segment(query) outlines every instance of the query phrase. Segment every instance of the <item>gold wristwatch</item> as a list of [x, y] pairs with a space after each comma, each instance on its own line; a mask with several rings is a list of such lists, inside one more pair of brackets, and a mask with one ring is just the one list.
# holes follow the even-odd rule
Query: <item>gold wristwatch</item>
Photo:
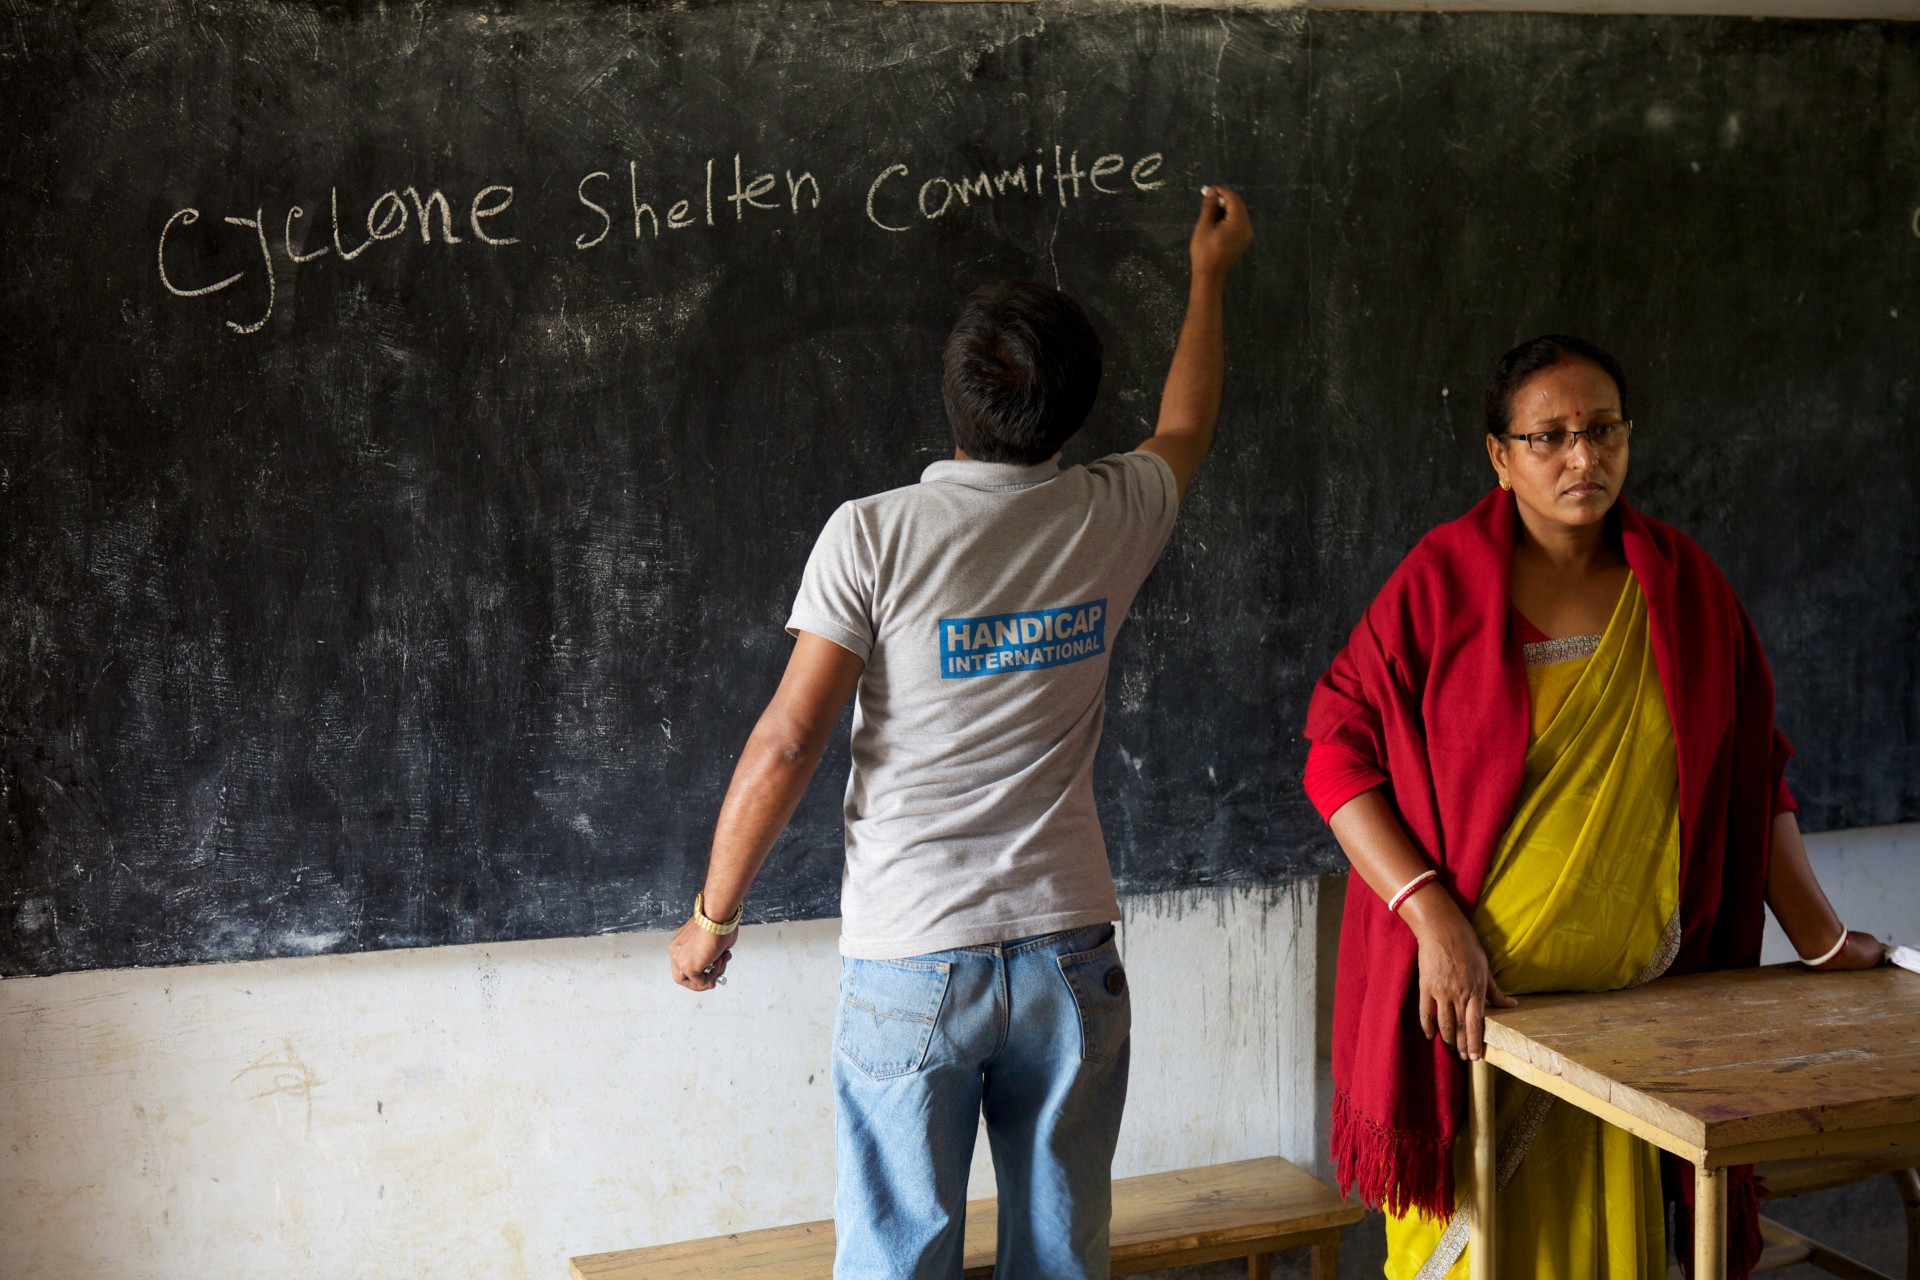
[[691, 920], [701, 929], [717, 936], [726, 936], [736, 931], [740, 926], [744, 913], [744, 901], [729, 920], [722, 922], [713, 921], [704, 912], [704, 892], [697, 892]]

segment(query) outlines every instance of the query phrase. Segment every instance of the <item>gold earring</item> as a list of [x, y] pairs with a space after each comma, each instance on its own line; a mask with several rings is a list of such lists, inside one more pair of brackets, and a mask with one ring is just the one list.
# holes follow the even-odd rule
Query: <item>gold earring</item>
[[1511, 481], [1505, 477], [1499, 478], [1499, 484], [1502, 490], [1511, 490]]

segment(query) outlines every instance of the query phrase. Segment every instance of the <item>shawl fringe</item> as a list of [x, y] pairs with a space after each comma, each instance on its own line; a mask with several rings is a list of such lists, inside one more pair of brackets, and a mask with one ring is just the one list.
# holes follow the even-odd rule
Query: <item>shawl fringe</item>
[[1336, 1090], [1332, 1106], [1329, 1145], [1341, 1194], [1346, 1198], [1356, 1186], [1364, 1203], [1402, 1216], [1411, 1208], [1443, 1220], [1452, 1213], [1454, 1201], [1452, 1162], [1453, 1139], [1435, 1133], [1389, 1127], [1363, 1115], [1346, 1090]]

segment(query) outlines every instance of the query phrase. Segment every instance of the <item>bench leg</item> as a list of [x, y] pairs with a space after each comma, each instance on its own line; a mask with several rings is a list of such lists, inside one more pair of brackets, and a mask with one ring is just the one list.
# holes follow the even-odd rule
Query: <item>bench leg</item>
[[1270, 1280], [1271, 1274], [1271, 1254], [1263, 1252], [1249, 1255], [1247, 1259], [1248, 1273], [1249, 1280]]
[[1337, 1280], [1337, 1240], [1330, 1240], [1324, 1243], [1315, 1245], [1310, 1248], [1312, 1280]]
[[1891, 1176], [1895, 1182], [1903, 1202], [1907, 1232], [1906, 1266], [1905, 1273], [1907, 1280], [1920, 1280], [1920, 1170], [1908, 1169], [1893, 1172]]

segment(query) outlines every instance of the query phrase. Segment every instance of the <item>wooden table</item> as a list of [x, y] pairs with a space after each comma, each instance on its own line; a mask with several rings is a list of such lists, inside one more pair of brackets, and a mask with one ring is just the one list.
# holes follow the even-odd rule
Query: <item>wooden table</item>
[[1818, 973], [1790, 964], [1664, 979], [1639, 988], [1607, 993], [1526, 996], [1518, 1008], [1488, 1012], [1485, 1059], [1473, 1064], [1470, 1132], [1473, 1144], [1470, 1268], [1473, 1280], [1492, 1280], [1498, 1209], [1494, 1191], [1493, 1070], [1503, 1070], [1696, 1165], [1695, 1280], [1718, 1280], [1725, 1275], [1726, 1167], [1767, 1160], [1862, 1151], [1920, 1140], [1920, 975], [1889, 967], [1849, 973]]

